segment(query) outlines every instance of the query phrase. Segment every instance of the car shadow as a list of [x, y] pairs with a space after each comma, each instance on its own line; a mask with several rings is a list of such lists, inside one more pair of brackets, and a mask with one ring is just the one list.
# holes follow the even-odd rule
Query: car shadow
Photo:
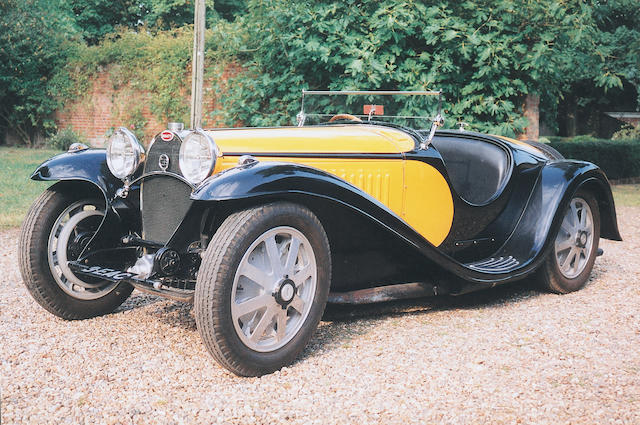
[[[496, 308], [509, 304], [518, 303], [544, 294], [533, 279], [526, 279], [521, 281], [489, 289], [458, 296], [443, 296], [427, 297], [363, 305], [347, 305], [327, 304], [322, 320], [311, 341], [297, 359], [296, 362], [346, 346], [354, 339], [369, 332], [383, 321], [392, 318], [419, 316], [435, 312], [462, 309], [466, 310]], [[133, 296], [117, 309], [116, 313], [145, 307], [154, 306], [147, 309], [146, 314], [170, 326], [195, 332], [197, 330], [192, 304], [167, 300], [161, 297], [138, 292], [134, 292]]]
[[443, 296], [427, 297], [381, 303], [361, 305], [346, 305], [328, 304], [320, 324], [314, 336], [296, 362], [342, 347], [348, 346], [351, 340], [367, 333], [389, 318], [420, 316], [434, 312], [461, 309], [468, 310], [479, 309], [498, 308], [506, 304], [518, 303], [544, 294], [533, 279], [526, 279], [521, 281], [502, 286], [458, 296]]
[[134, 291], [130, 297], [121, 305], [118, 308], [114, 310], [112, 314], [116, 314], [140, 308], [160, 302], [165, 301], [163, 298], [155, 295], [145, 293], [138, 291]]

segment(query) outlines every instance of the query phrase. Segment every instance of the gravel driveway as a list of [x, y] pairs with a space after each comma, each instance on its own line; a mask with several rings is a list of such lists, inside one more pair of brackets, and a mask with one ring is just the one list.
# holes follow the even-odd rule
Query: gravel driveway
[[348, 309], [330, 308], [309, 347], [294, 365], [262, 378], [238, 378], [226, 372], [210, 358], [199, 338], [190, 306], [136, 292], [116, 313], [91, 320], [68, 322], [55, 318], [36, 305], [23, 286], [18, 270], [16, 248], [18, 229], [0, 232], [0, 321], [2, 328], [0, 351], [2, 386], [1, 423], [88, 423], [332, 423], [589, 423], [640, 423], [640, 208], [619, 208], [619, 219], [625, 243], [601, 242], [606, 254], [597, 261], [592, 280], [583, 291], [563, 296], [539, 293], [530, 281], [456, 298], [446, 297]]

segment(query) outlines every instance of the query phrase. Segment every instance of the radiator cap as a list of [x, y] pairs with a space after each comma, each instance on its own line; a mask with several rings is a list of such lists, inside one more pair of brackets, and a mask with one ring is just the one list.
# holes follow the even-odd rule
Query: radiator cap
[[184, 123], [180, 122], [169, 122], [167, 128], [171, 131], [175, 132], [182, 131], [184, 128]]

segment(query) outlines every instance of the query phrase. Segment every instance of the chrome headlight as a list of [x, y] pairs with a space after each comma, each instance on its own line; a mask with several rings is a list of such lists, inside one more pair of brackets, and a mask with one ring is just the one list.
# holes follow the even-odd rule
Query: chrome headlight
[[210, 137], [201, 130], [196, 130], [185, 137], [181, 145], [179, 155], [179, 163], [180, 169], [184, 177], [192, 184], [198, 184], [210, 175], [214, 169], [218, 153], [218, 149], [211, 137]]
[[109, 169], [114, 176], [120, 179], [124, 179], [132, 175], [137, 169], [144, 157], [144, 149], [135, 136], [135, 135], [125, 128], [121, 127], [116, 130], [107, 142], [107, 164]]

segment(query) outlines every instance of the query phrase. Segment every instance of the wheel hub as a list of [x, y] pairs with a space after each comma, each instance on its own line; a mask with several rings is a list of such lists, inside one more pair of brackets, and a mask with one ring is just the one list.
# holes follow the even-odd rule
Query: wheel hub
[[74, 241], [70, 241], [68, 249], [70, 258], [75, 259], [79, 256], [82, 251], [87, 245], [93, 236], [94, 232], [82, 232], [75, 236]]
[[287, 278], [283, 278], [276, 286], [277, 290], [273, 294], [276, 301], [285, 310], [289, 304], [293, 299], [296, 292], [295, 284], [292, 279]]
[[586, 246], [587, 242], [587, 234], [585, 231], [581, 231], [577, 236], [576, 241], [576, 245], [581, 248], [583, 248]]

